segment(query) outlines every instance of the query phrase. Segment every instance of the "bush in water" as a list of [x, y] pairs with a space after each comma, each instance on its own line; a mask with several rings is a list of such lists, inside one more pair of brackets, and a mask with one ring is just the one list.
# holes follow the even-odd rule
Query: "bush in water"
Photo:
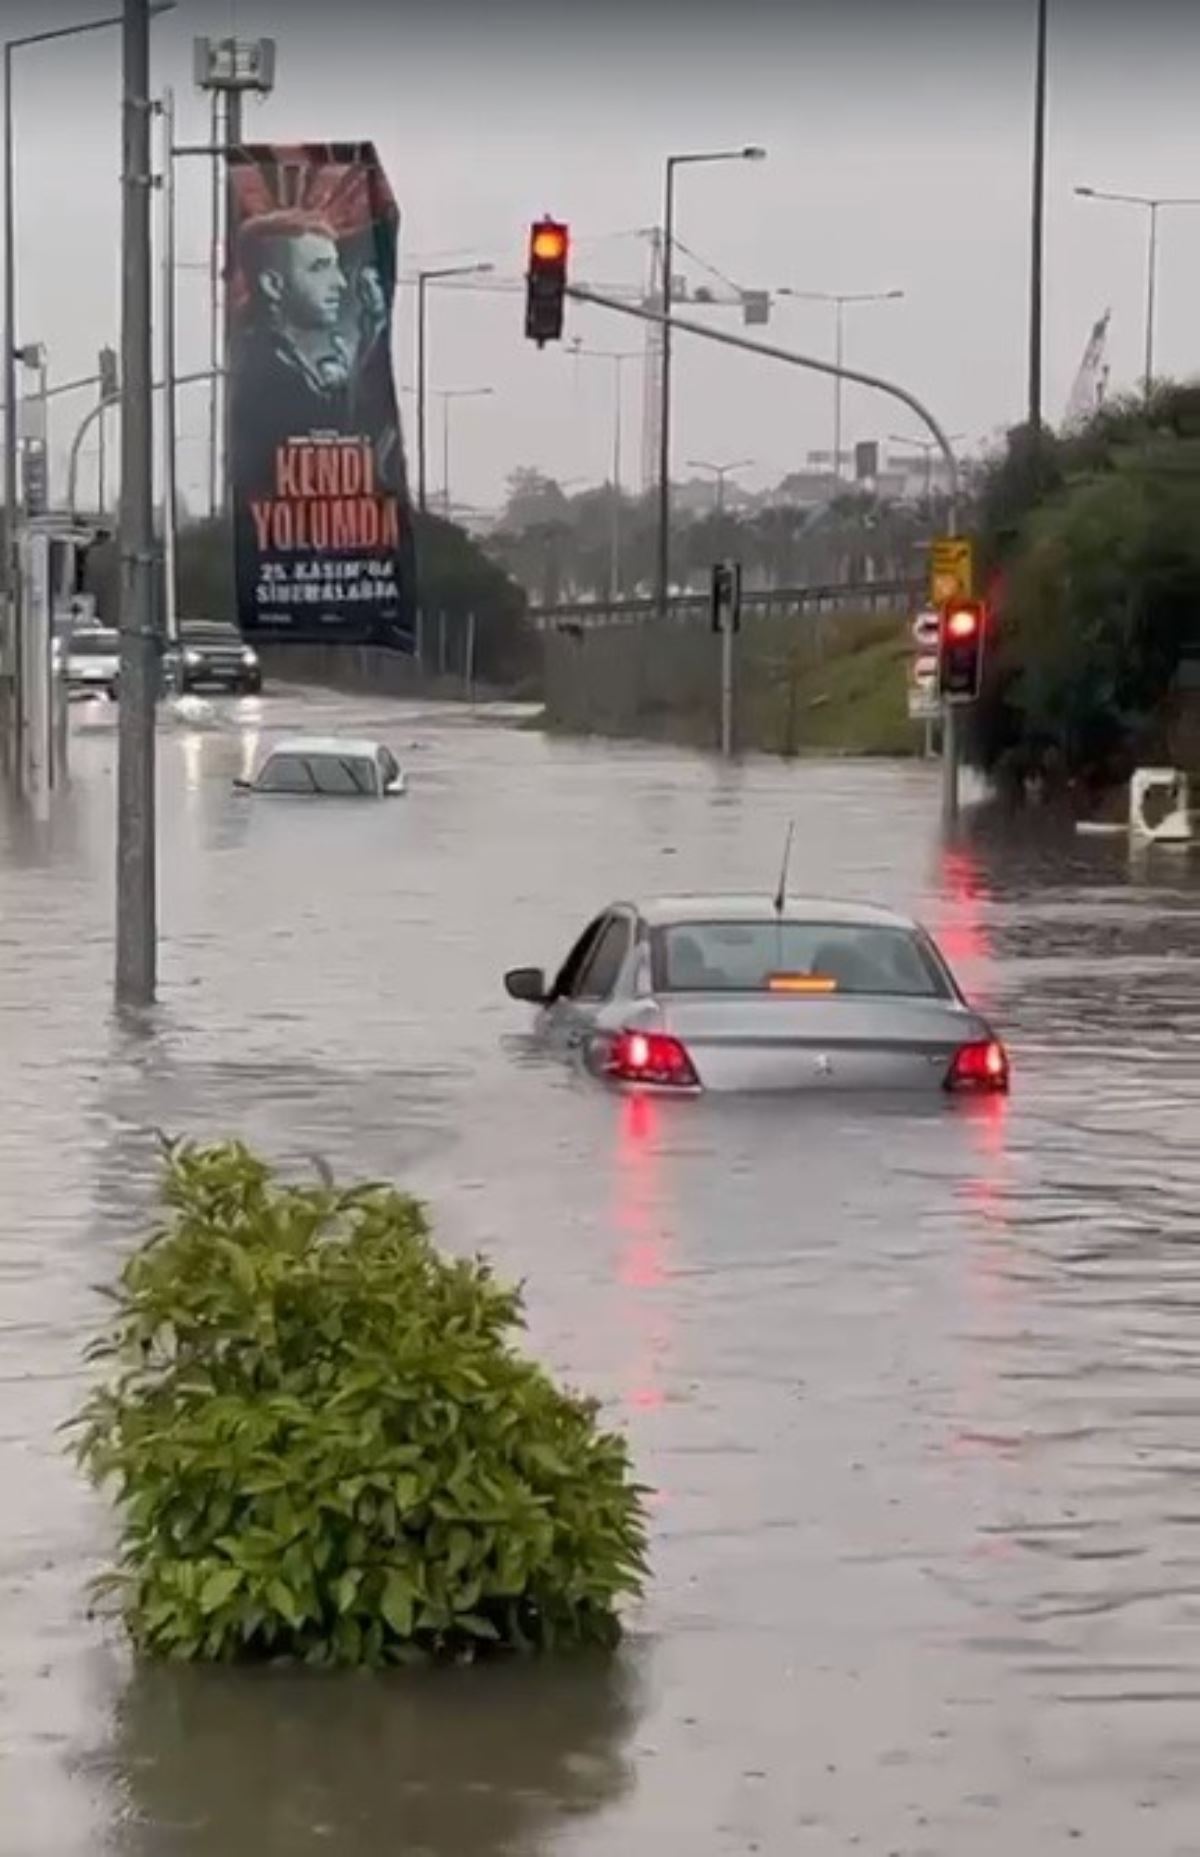
[[520, 1293], [497, 1284], [485, 1263], [443, 1259], [432, 1244], [421, 1204], [388, 1186], [285, 1185], [243, 1145], [167, 1146], [164, 1223], [123, 1266], [110, 1332], [89, 1351], [112, 1365], [77, 1419], [79, 1457], [96, 1481], [115, 1484], [122, 1524], [120, 1565], [98, 1583], [118, 1596], [134, 1644], [145, 1653], [179, 1659], [300, 1658], [312, 1664], [378, 1666], [425, 1656], [468, 1659], [486, 1648], [530, 1649], [617, 1641], [619, 1601], [640, 1591], [645, 1571], [642, 1490], [632, 1481], [625, 1441], [598, 1428], [595, 1404], [565, 1393], [511, 1345], [521, 1321]]

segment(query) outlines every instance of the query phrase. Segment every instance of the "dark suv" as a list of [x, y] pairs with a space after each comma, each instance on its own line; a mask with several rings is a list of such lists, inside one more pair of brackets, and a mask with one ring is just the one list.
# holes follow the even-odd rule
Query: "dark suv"
[[184, 692], [210, 687], [252, 694], [260, 693], [263, 683], [261, 666], [256, 651], [247, 644], [234, 626], [220, 622], [182, 621], [179, 630], [179, 688]]

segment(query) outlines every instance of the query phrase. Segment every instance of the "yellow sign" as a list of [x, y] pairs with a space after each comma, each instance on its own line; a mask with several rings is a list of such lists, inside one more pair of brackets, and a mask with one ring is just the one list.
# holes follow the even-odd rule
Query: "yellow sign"
[[931, 604], [939, 607], [955, 600], [970, 600], [973, 596], [973, 550], [971, 540], [963, 536], [937, 539], [932, 543], [930, 553]]

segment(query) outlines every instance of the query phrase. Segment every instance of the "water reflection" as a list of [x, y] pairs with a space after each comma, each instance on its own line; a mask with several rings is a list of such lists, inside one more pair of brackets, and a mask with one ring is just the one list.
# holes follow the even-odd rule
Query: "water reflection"
[[554, 1850], [561, 1825], [612, 1805], [633, 1782], [627, 1743], [638, 1719], [641, 1678], [633, 1650], [614, 1658], [500, 1664], [469, 1670], [418, 1672], [379, 1679], [308, 1676], [281, 1670], [246, 1672], [148, 1667], [134, 1673], [116, 1708], [112, 1745], [96, 1764], [125, 1803], [121, 1827], [107, 1848], [117, 1857], [293, 1857], [312, 1849], [348, 1857], [378, 1857], [386, 1850], [430, 1857], [505, 1857]]

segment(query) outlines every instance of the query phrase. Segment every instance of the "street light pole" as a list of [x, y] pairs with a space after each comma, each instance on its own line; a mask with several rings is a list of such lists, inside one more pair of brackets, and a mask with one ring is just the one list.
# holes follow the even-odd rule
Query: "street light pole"
[[754, 460], [744, 459], [725, 464], [718, 464], [696, 459], [691, 459], [687, 461], [687, 468], [711, 473], [715, 481], [715, 514], [719, 516], [724, 512], [726, 479], [735, 472], [752, 467]]
[[1157, 287], [1158, 220], [1160, 208], [1200, 208], [1200, 197], [1184, 196], [1148, 196], [1100, 189], [1079, 185], [1074, 190], [1077, 196], [1102, 202], [1131, 205], [1147, 212], [1148, 219], [1146, 310], [1143, 387], [1147, 401], [1152, 393], [1154, 371], [1155, 327]]
[[614, 370], [613, 389], [614, 393], [611, 472], [612, 490], [609, 548], [609, 594], [610, 604], [620, 598], [621, 582], [622, 415], [623, 369], [625, 363], [643, 358], [635, 351], [608, 351], [585, 348], [578, 338], [569, 345], [572, 359], [594, 359], [611, 362]]
[[446, 520], [450, 520], [451, 506], [450, 463], [450, 407], [452, 402], [461, 399], [493, 396], [494, 389], [489, 386], [465, 389], [435, 389], [443, 404], [443, 512]]
[[657, 563], [657, 603], [660, 614], [665, 615], [668, 606], [670, 582], [670, 492], [672, 332], [671, 313], [673, 297], [674, 205], [675, 173], [679, 166], [764, 159], [766, 150], [754, 144], [740, 149], [670, 155], [665, 164], [661, 374], [660, 382]]
[[833, 437], [832, 472], [835, 482], [841, 482], [842, 459], [844, 336], [844, 310], [847, 305], [865, 304], [901, 300], [905, 293], [901, 288], [878, 292], [844, 293], [801, 290], [782, 286], [775, 294], [797, 300], [832, 304], [835, 309], [835, 363], [833, 383]]
[[427, 302], [427, 287], [429, 283], [449, 279], [489, 274], [495, 269], [491, 262], [478, 263], [419, 269], [416, 275], [417, 293], [416, 333], [416, 375], [418, 478], [418, 509], [423, 515], [427, 509]]
[[1031, 238], [1027, 425], [1034, 441], [1039, 439], [1042, 423], [1043, 315], [1044, 296], [1043, 283], [1044, 246], [1047, 61], [1047, 26], [1048, 0], [1036, 0], [1034, 116], [1030, 230]]
[[150, 193], [152, 189], [149, 78], [149, 8], [146, 0], [125, 0], [123, 27], [123, 140], [121, 484], [120, 547], [121, 552], [117, 804], [116, 944], [115, 994], [118, 1007], [151, 1006], [156, 991], [157, 933], [155, 785], [155, 719], [158, 658], [154, 628], [154, 570], [152, 422]]

